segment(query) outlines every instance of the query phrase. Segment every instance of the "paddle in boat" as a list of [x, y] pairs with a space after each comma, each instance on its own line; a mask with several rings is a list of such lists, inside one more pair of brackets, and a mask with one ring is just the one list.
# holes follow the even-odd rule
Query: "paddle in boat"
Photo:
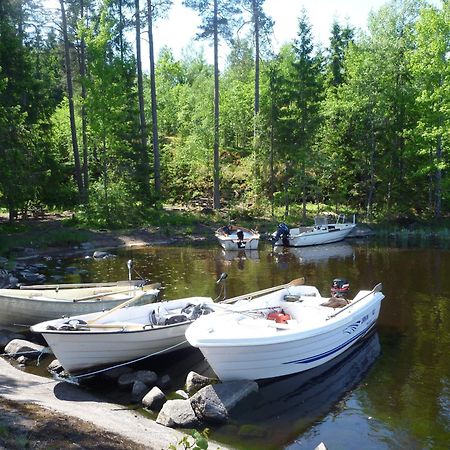
[[337, 279], [333, 282], [331, 297], [322, 297], [316, 287], [303, 285], [304, 279], [299, 279], [287, 284], [226, 300], [226, 304], [235, 302], [233, 306], [200, 318], [187, 329], [186, 338], [191, 345], [199, 348], [216, 374], [222, 381], [272, 378], [305, 371], [330, 361], [348, 349], [361, 339], [374, 327], [380, 311], [381, 302], [384, 297], [381, 284], [376, 285], [372, 290], [362, 290], [351, 300], [347, 300], [344, 294], [348, 292], [348, 284], [345, 280]]
[[347, 222], [345, 216], [341, 214], [334, 223], [329, 223], [326, 217], [319, 216], [315, 218], [315, 224], [313, 227], [291, 228], [285, 223], [280, 223], [277, 229], [272, 235], [272, 242], [274, 246], [299, 247], [326, 244], [341, 241], [347, 237], [356, 226], [355, 217], [353, 217], [353, 222]]
[[258, 247], [260, 235], [257, 231], [238, 226], [231, 225], [227, 225], [218, 229], [215, 233], [217, 239], [224, 250], [256, 250]]
[[109, 366], [124, 362], [131, 362], [137, 359], [178, 350], [189, 346], [185, 339], [185, 330], [197, 318], [212, 311], [214, 306], [213, 299], [205, 297], [192, 297], [137, 306], [129, 306], [134, 302], [138, 301], [141, 294], [110, 310], [100, 314], [95, 313], [42, 322], [31, 327], [31, 331], [41, 334], [64, 369], [71, 374], [78, 374], [83, 371]]
[[47, 320], [62, 317], [67, 317], [77, 314], [89, 313], [103, 311], [110, 309], [134, 297], [139, 293], [143, 294], [140, 299], [142, 303], [155, 301], [159, 292], [160, 284], [145, 284], [146, 280], [131, 280], [106, 283], [88, 283], [23, 286], [19, 289], [0, 289], [0, 328], [17, 330]]

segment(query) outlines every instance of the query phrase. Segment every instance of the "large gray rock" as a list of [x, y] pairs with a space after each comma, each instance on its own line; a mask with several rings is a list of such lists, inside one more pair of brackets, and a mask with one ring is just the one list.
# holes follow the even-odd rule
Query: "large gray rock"
[[122, 366], [114, 368], [102, 373], [102, 377], [110, 381], [117, 381], [120, 376], [133, 372], [131, 368], [127, 366]]
[[163, 405], [166, 401], [166, 398], [163, 392], [156, 385], [146, 394], [142, 400], [143, 406], [153, 411], [159, 411]]
[[218, 381], [217, 379], [209, 378], [201, 375], [193, 371], [190, 371], [186, 378], [186, 389], [189, 394], [192, 395], [198, 391], [202, 388], [209, 385], [217, 383]]
[[132, 390], [132, 399], [136, 401], [141, 401], [146, 394], [148, 393], [149, 389], [149, 388], [146, 384], [139, 380], [136, 380], [133, 385]]
[[23, 355], [27, 356], [29, 358], [38, 358], [41, 353], [48, 354], [52, 352], [46, 347], [21, 339], [14, 339], [7, 344], [4, 351], [10, 356], [17, 357]]
[[156, 422], [167, 427], [178, 428], [195, 428], [201, 425], [200, 421], [198, 420], [189, 400], [168, 400], [163, 406], [157, 417]]
[[146, 370], [139, 370], [139, 371], [127, 373], [122, 374], [118, 379], [118, 383], [119, 387], [126, 389], [131, 388], [133, 384], [137, 381], [144, 383], [148, 387], [153, 387], [156, 383], [158, 378], [156, 373], [152, 371]]
[[229, 412], [242, 400], [252, 393], [258, 391], [258, 384], [254, 381], [233, 381], [204, 387], [193, 396], [190, 400], [193, 409], [199, 420], [209, 422], [223, 423], [227, 421], [229, 416]]
[[48, 366], [47, 368], [48, 372], [58, 374], [62, 373], [64, 370], [60, 363], [57, 359], [54, 359]]
[[10, 342], [15, 339], [22, 339], [22, 335], [13, 332], [8, 330], [0, 330], [0, 349], [4, 349], [8, 344]]

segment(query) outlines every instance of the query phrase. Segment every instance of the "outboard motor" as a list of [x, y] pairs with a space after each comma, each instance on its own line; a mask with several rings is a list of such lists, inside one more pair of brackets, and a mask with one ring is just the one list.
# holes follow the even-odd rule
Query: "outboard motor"
[[331, 293], [332, 297], [341, 298], [346, 298], [349, 292], [349, 283], [346, 279], [337, 278], [332, 281], [331, 289]]
[[283, 243], [283, 245], [288, 246], [289, 246], [289, 237], [290, 233], [289, 226], [285, 223], [283, 222], [278, 225], [277, 231], [272, 234], [272, 242], [274, 243], [281, 239]]

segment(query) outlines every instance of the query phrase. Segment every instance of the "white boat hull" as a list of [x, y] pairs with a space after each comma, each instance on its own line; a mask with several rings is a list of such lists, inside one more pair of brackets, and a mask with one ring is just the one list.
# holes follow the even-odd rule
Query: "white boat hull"
[[[248, 250], [257, 250], [259, 245], [260, 235], [258, 232], [243, 227], [232, 226], [228, 227], [222, 227], [216, 231], [215, 235], [222, 248], [227, 251]], [[239, 239], [238, 234], [240, 230], [242, 239]]]
[[[251, 307], [258, 309], [267, 305], [280, 306], [295, 319], [287, 324], [277, 324], [266, 318], [252, 318], [246, 313], [217, 312], [208, 317], [202, 318], [187, 329], [186, 336], [191, 345], [199, 348], [216, 374], [222, 381], [272, 378], [305, 371], [330, 361], [352, 346], [369, 332], [378, 318], [383, 294], [379, 293], [371, 294], [367, 291], [361, 291], [350, 306], [334, 317], [329, 317], [339, 310], [319, 305], [328, 299], [307, 296], [301, 303], [282, 301], [284, 294], [296, 292], [297, 287], [256, 299], [244, 307], [230, 308], [249, 311]], [[356, 303], [357, 299], [368, 294], [367, 298]]]
[[227, 251], [250, 250], [257, 250], [259, 243], [259, 238], [248, 238], [240, 241], [236, 238], [230, 237], [228, 238], [218, 237], [218, 240], [223, 249]]
[[[155, 300], [159, 291], [155, 289], [146, 289], [146, 287], [130, 287], [121, 285], [113, 287], [69, 289], [35, 289], [31, 290], [13, 289], [0, 289], [0, 328], [15, 330], [33, 325], [44, 321], [61, 317], [65, 317], [108, 310], [130, 299], [144, 290], [145, 294], [138, 302], [147, 303]], [[90, 296], [94, 298], [84, 300], [82, 299]]]
[[61, 319], [44, 322], [31, 327], [31, 331], [42, 334], [56, 357], [65, 370], [73, 374], [99, 367], [110, 366], [120, 362], [128, 362], [139, 358], [179, 350], [190, 345], [185, 341], [185, 332], [192, 320], [166, 325], [152, 324], [151, 319], [152, 314], [162, 315], [161, 310], [171, 311], [168, 317], [189, 304], [213, 304], [212, 299], [200, 297], [191, 298], [140, 306], [123, 308], [105, 315], [103, 319], [96, 313], [72, 317], [69, 321], [82, 321], [92, 324], [85, 327], [81, 325], [72, 329], [68, 329], [69, 319]]
[[[290, 235], [288, 239], [289, 246], [295, 247], [299, 247], [319, 245], [338, 242], [344, 240], [351, 232], [355, 226], [354, 224], [345, 224], [340, 226], [340, 228], [329, 229], [325, 228], [313, 229], [301, 232], [297, 227], [290, 230]], [[276, 246], [283, 246], [284, 242], [280, 239], [273, 244]]]

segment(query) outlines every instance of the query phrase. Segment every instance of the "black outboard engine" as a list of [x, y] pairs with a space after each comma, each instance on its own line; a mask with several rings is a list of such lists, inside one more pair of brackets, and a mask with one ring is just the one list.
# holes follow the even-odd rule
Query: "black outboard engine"
[[333, 297], [340, 298], [346, 298], [349, 292], [349, 283], [346, 279], [337, 278], [332, 281], [331, 290], [331, 294]]
[[277, 230], [273, 233], [272, 238], [272, 242], [274, 243], [281, 239], [283, 243], [283, 245], [288, 246], [289, 246], [289, 237], [290, 233], [289, 226], [285, 223], [281, 222], [278, 226]]

